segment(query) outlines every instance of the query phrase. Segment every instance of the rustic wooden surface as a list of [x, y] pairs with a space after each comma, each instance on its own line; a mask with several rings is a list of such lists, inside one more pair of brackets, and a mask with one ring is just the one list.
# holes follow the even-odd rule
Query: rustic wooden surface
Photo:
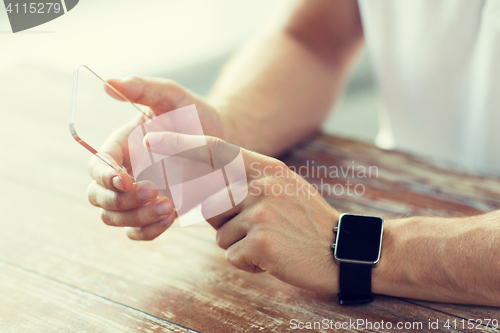
[[[189, 332], [289, 332], [291, 318], [306, 322], [326, 319], [340, 322], [361, 319], [377, 322], [423, 322], [424, 332], [438, 332], [427, 328], [428, 321], [480, 319], [500, 319], [500, 312], [497, 308], [434, 303], [380, 296], [372, 304], [354, 307], [340, 307], [334, 297], [305, 292], [280, 282], [265, 274], [252, 275], [236, 270], [225, 261], [224, 253], [214, 242], [214, 232], [210, 227], [173, 228], [152, 242], [133, 242], [127, 239], [121, 229], [109, 227], [100, 222], [97, 210], [86, 201], [86, 188], [90, 180], [85, 169], [89, 154], [71, 140], [67, 127], [68, 100], [59, 96], [69, 96], [70, 77], [57, 73], [45, 74], [28, 67], [33, 79], [29, 82], [17, 82], [14, 76], [9, 87], [0, 85], [0, 91], [34, 91], [30, 99], [17, 103], [23, 94], [0, 95], [0, 137], [1, 143], [0, 188], [0, 332]], [[433, 164], [404, 153], [380, 150], [370, 145], [345, 139], [318, 135], [290, 152], [283, 158], [290, 166], [297, 167], [314, 161], [315, 166], [377, 166], [378, 177], [365, 178], [353, 177], [327, 179], [330, 184], [344, 184], [348, 180], [355, 184], [363, 184], [366, 190], [363, 196], [327, 195], [328, 202], [343, 212], [379, 214], [385, 217], [420, 215], [456, 216], [477, 214], [500, 208], [500, 178], [455, 171], [446, 166]], [[482, 326], [482, 332], [499, 331]], [[455, 332], [474, 332], [458, 327]], [[318, 183], [318, 178], [308, 177], [312, 183]]]

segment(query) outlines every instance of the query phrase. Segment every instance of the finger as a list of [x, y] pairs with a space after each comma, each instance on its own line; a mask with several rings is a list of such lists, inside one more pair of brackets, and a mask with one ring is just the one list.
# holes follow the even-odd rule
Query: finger
[[[127, 146], [127, 139], [132, 129], [136, 127], [144, 121], [141, 114], [128, 123], [114, 131], [110, 135], [99, 149], [99, 156], [95, 155], [89, 160], [88, 169], [90, 176], [101, 185], [111, 190], [126, 191], [130, 190], [134, 181], [125, 171], [120, 168], [123, 164]], [[106, 162], [101, 159], [106, 159]], [[128, 147], [130, 149], [133, 147]]]
[[[222, 227], [225, 223], [229, 221], [253, 204], [254, 200], [253, 196], [247, 196], [247, 198], [235, 206], [233, 206], [227, 188], [224, 188], [203, 201], [201, 209], [202, 215], [213, 228], [217, 230]], [[233, 185], [232, 189], [236, 190], [231, 192], [233, 198], [236, 196], [239, 189], [244, 189], [244, 186], [237, 187]]]
[[[115, 79], [108, 79], [104, 84], [104, 89], [107, 94], [111, 97], [119, 101], [126, 101], [126, 98], [122, 97], [124, 96], [123, 94], [118, 88], [120, 85], [121, 80]], [[120, 89], [123, 90], [123, 89], [124, 88]]]
[[[248, 177], [257, 177], [262, 173], [255, 166], [251, 167], [253, 163], [257, 163], [262, 164], [267, 162], [270, 158], [266, 156], [244, 149], [218, 138], [207, 136], [191, 135], [172, 132], [150, 132], [144, 138], [144, 145], [154, 153], [160, 154], [166, 156], [171, 156], [181, 154], [182, 157], [194, 160], [212, 164], [216, 170], [232, 162], [241, 153], [243, 160], [243, 164], [245, 171], [242, 173]], [[241, 178], [236, 171], [235, 178]], [[210, 160], [207, 159], [207, 152], [208, 148]], [[199, 149], [206, 146], [206, 149]]]
[[[171, 111], [183, 105], [180, 104], [184, 99], [186, 95], [186, 91], [179, 85], [172, 80], [156, 78], [144, 78], [135, 76], [131, 76], [124, 80], [112, 79], [105, 81], [110, 85], [117, 90], [132, 102], [148, 106], [154, 110], [157, 115], [164, 112]], [[123, 99], [111, 88], [105, 85], [105, 91], [112, 97], [123, 102]]]
[[258, 273], [265, 272], [259, 266], [255, 256], [249, 249], [247, 246], [248, 240], [245, 238], [230, 246], [226, 251], [226, 258], [229, 263], [238, 269], [252, 273]]
[[[134, 181], [125, 171], [121, 170], [116, 170], [111, 167], [103, 161], [94, 155], [89, 161], [88, 167], [88, 171], [91, 176], [97, 183], [105, 188], [116, 191], [124, 192], [129, 191], [132, 187]], [[119, 165], [111, 155], [105, 153], [101, 153], [109, 160], [117, 165]]]
[[93, 181], [88, 188], [88, 197], [91, 204], [98, 207], [108, 210], [118, 211], [129, 210], [141, 206], [146, 202], [155, 198], [158, 196], [158, 190], [152, 182], [146, 181], [142, 181], [134, 184], [132, 190], [127, 192], [119, 192], [107, 189]]
[[217, 231], [216, 237], [216, 241], [218, 246], [225, 250], [237, 242], [241, 240], [246, 236], [248, 231], [248, 227], [240, 217], [240, 214], [221, 226]]
[[156, 238], [160, 235], [172, 225], [175, 219], [175, 213], [167, 217], [167, 218], [149, 225], [141, 227], [126, 227], [126, 233], [129, 238], [133, 240], [148, 241], [152, 240]]
[[112, 226], [125, 227], [127, 226], [132, 227], [140, 227], [148, 225], [166, 218], [174, 213], [173, 205], [169, 198], [163, 197], [148, 202], [137, 208], [125, 211], [114, 211], [101, 209], [101, 218], [105, 224]]

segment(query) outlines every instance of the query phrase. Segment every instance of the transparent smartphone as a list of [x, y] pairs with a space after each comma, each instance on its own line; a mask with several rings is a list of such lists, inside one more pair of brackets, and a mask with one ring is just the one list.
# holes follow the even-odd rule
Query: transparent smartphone
[[[128, 173], [134, 179], [133, 175], [122, 166], [118, 165], [113, 161], [98, 151], [112, 132], [130, 122], [132, 118], [137, 118], [137, 112], [152, 120], [154, 114], [146, 109], [142, 109], [137, 105], [133, 103], [120, 92], [109, 84], [87, 66], [83, 65], [74, 70], [73, 75], [73, 84], [69, 128], [72, 135], [75, 140], [86, 149], [112, 168], [116, 170], [122, 170]], [[119, 101], [111, 97], [106, 93], [105, 89], [111, 90], [124, 101]]]
[[[74, 139], [87, 150], [115, 170], [122, 170], [137, 182], [145, 180], [153, 182], [159, 191], [159, 196], [169, 197], [174, 203], [176, 210], [181, 209], [183, 200], [182, 185], [174, 192], [170, 192], [168, 176], [170, 176], [170, 182], [174, 184], [182, 183], [184, 174], [184, 159], [169, 158], [167, 163], [164, 156], [154, 154], [144, 147], [143, 140], [145, 135], [149, 132], [158, 132], [171, 131], [177, 114], [177, 123], [182, 123], [188, 114], [179, 110], [157, 117], [150, 108], [135, 104], [128, 99], [119, 91], [109, 84], [87, 66], [83, 65], [74, 70], [72, 95], [69, 126], [70, 131]], [[119, 155], [124, 159], [118, 163], [99, 151], [105, 145], [109, 145], [110, 141], [118, 149], [122, 149]], [[203, 134], [199, 123], [200, 131], [191, 134]]]

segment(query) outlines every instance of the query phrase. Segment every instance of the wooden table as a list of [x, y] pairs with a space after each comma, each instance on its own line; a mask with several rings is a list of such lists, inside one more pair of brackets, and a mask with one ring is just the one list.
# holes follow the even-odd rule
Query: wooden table
[[[68, 80], [59, 80], [52, 75], [40, 81], [51, 88], [42, 94], [31, 94], [32, 100], [14, 105], [13, 101], [22, 95], [5, 97], [0, 104], [0, 136], [1, 142], [0, 187], [0, 332], [287, 332], [292, 318], [305, 323], [332, 319], [334, 324], [364, 319], [373, 323], [422, 322], [423, 329], [406, 331], [447, 331], [442, 326], [448, 320], [457, 322], [457, 328], [449, 331], [479, 331], [461, 329], [461, 320], [474, 319], [474, 324], [488, 332], [498, 331], [480, 324], [477, 319], [500, 319], [500, 312], [498, 308], [444, 304], [381, 296], [377, 296], [374, 303], [362, 306], [344, 307], [338, 305], [336, 298], [303, 291], [285, 284], [265, 274], [252, 275], [236, 270], [226, 262], [223, 251], [214, 242], [215, 231], [206, 226], [187, 228], [173, 227], [153, 242], [135, 242], [128, 240], [121, 229], [106, 226], [98, 219], [98, 211], [86, 200], [86, 187], [90, 180], [85, 168], [89, 155], [72, 140], [67, 129], [67, 100], [59, 101], [60, 93], [67, 93]], [[377, 177], [365, 178], [352, 177], [328, 179], [333, 184], [347, 182], [364, 185], [365, 192], [362, 196], [332, 195], [327, 197], [328, 202], [343, 212], [377, 214], [387, 217], [417, 215], [468, 215], [500, 209], [500, 177], [474, 175], [449, 169], [400, 152], [380, 150], [369, 144], [323, 135], [318, 135], [290, 152], [284, 159], [291, 166], [311, 165], [340, 166], [377, 166]], [[428, 328], [429, 321], [439, 320], [440, 330], [432, 330]], [[318, 183], [318, 179], [309, 176], [309, 181]], [[349, 328], [338, 331], [358, 331]]]

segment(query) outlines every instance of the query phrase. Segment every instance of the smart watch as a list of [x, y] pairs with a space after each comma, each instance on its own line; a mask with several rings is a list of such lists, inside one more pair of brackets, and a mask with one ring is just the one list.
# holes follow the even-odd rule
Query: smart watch
[[342, 214], [339, 219], [338, 225], [334, 230], [336, 233], [336, 240], [332, 247], [334, 250], [334, 257], [339, 263], [340, 268], [339, 281], [340, 291], [338, 295], [339, 303], [343, 305], [371, 303], [374, 299], [371, 290], [371, 281], [372, 267], [379, 261], [382, 241], [383, 221], [380, 217], [348, 214]]

